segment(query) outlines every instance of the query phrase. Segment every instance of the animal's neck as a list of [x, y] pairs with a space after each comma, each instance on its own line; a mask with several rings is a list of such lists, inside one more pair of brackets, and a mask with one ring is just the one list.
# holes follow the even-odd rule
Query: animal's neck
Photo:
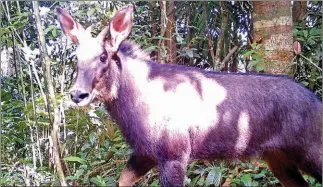
[[123, 72], [120, 78], [117, 97], [116, 98], [105, 103], [110, 114], [116, 121], [122, 133], [128, 142], [133, 148], [138, 149], [149, 150], [149, 147], [142, 148], [141, 145], [149, 146], [147, 143], [147, 130], [145, 122], [145, 116], [147, 116], [147, 111], [144, 104], [139, 98], [140, 91], [136, 85], [146, 77], [144, 71], [138, 71], [139, 69], [144, 67], [146, 63], [140, 62], [132, 62], [128, 61], [127, 65], [123, 64]]

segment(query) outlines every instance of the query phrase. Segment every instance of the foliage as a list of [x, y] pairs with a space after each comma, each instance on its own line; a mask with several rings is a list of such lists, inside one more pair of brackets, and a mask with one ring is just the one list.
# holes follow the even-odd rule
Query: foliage
[[[120, 173], [125, 164], [127, 158], [131, 152], [127, 144], [125, 143], [120, 134], [120, 132], [114, 124], [110, 123], [111, 124], [107, 124], [109, 131], [108, 133], [106, 129], [98, 129], [97, 133], [92, 131], [87, 137], [80, 136], [83, 140], [79, 140], [79, 144], [84, 146], [78, 148], [75, 156], [68, 156], [64, 158], [70, 165], [74, 164], [74, 169], [71, 175], [66, 178], [69, 181], [73, 181], [72, 185], [73, 184], [77, 184], [88, 185], [93, 183], [99, 186], [115, 186], [117, 179], [120, 176], [114, 174]], [[72, 142], [67, 141], [65, 144], [71, 144]], [[83, 130], [78, 132], [84, 132]]]
[[319, 67], [322, 67], [322, 31], [321, 26], [308, 26], [302, 23], [294, 26], [294, 36], [299, 43], [300, 41], [302, 53], [293, 61], [296, 66], [296, 70], [295, 74], [298, 81], [301, 82], [310, 89], [317, 95], [322, 99], [322, 69]]
[[252, 59], [248, 62], [248, 63], [247, 67], [249, 71], [252, 71], [253, 68], [257, 68], [255, 69], [259, 72], [263, 72], [266, 65], [263, 52], [261, 48], [260, 49], [261, 45], [262, 44], [258, 44], [255, 42], [250, 45], [251, 49], [244, 52], [243, 55], [244, 59], [247, 60], [250, 58]]

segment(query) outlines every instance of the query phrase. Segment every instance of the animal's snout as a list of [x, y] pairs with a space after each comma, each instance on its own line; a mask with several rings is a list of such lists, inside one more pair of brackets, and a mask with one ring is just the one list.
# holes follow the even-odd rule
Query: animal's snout
[[88, 98], [89, 97], [89, 93], [81, 90], [73, 90], [70, 92], [72, 101], [76, 103], [76, 104], [79, 103], [84, 100]]

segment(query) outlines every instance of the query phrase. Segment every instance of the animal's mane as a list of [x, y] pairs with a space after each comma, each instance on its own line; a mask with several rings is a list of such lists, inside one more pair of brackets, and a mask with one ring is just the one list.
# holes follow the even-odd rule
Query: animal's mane
[[140, 46], [134, 42], [133, 42], [129, 40], [126, 40], [122, 42], [119, 47], [119, 52], [123, 54], [124, 56], [128, 56], [135, 59], [141, 60], [146, 62], [147, 61], [151, 61], [151, 59], [149, 53], [140, 48]]

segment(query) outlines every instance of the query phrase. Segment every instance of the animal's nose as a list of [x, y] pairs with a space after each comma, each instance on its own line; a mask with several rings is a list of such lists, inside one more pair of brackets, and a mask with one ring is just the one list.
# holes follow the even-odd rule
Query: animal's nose
[[70, 92], [72, 101], [76, 103], [76, 104], [79, 103], [89, 97], [89, 93], [81, 91], [82, 90], [74, 90]]

